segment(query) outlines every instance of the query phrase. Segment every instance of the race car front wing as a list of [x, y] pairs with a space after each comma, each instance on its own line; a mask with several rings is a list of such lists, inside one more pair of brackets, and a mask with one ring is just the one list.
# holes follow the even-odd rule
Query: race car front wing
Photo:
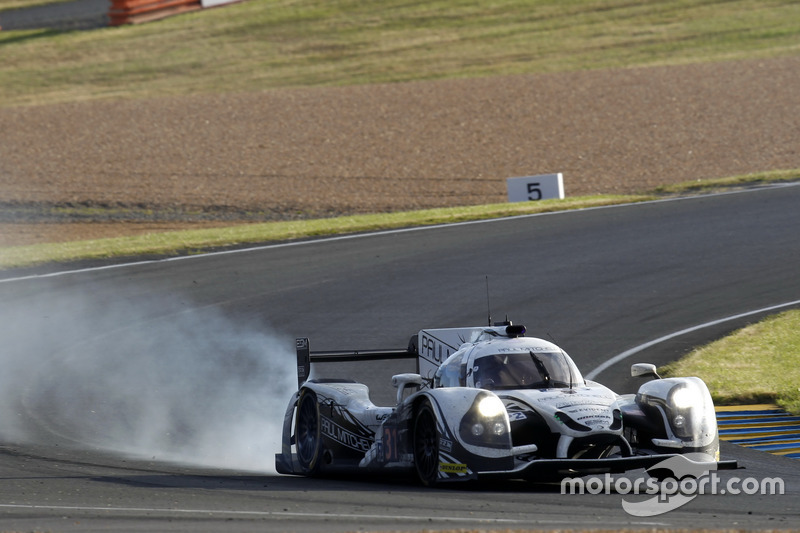
[[657, 466], [661, 463], [677, 457], [687, 461], [690, 468], [682, 467], [682, 472], [689, 471], [697, 477], [707, 472], [717, 470], [733, 470], [738, 468], [737, 460], [713, 461], [695, 461], [681, 454], [652, 454], [623, 457], [617, 457], [594, 459], [536, 459], [510, 470], [490, 472], [479, 472], [478, 476], [482, 478], [523, 478], [527, 479], [548, 478], [555, 476], [569, 477], [608, 473], [617, 474], [639, 469], [649, 469]]

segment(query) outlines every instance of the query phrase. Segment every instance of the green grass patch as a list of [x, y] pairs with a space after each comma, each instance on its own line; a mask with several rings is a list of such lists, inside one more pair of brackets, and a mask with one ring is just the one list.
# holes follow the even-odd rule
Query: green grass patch
[[279, 87], [347, 85], [653, 65], [791, 55], [800, 52], [800, 4], [792, 0], [662, 0], [641, 3], [624, 0], [501, 0], [486, 3], [462, 0], [434, 0], [424, 3], [395, 0], [368, 2], [349, 0], [250, 0], [220, 8], [187, 14], [146, 24], [77, 32], [40, 30], [0, 31], [0, 107], [105, 98], [139, 98], [172, 95], [255, 91]]
[[660, 186], [655, 189], [656, 194], [668, 195], [699, 194], [716, 191], [737, 189], [762, 185], [794, 182], [800, 178], [800, 169], [788, 169], [762, 172], [725, 178], [706, 180], [701, 179], [683, 182], [676, 184]]
[[774, 402], [792, 414], [800, 414], [800, 310], [793, 310], [769, 318], [759, 323], [748, 326], [727, 337], [700, 348], [678, 361], [659, 370], [662, 376], [697, 376], [704, 380], [709, 388], [715, 403], [722, 405]]
[[197, 253], [211, 249], [258, 243], [265, 243], [331, 235], [440, 224], [585, 208], [650, 200], [653, 196], [594, 196], [558, 200], [433, 209], [385, 214], [357, 215], [337, 218], [238, 225], [224, 228], [155, 233], [137, 236], [0, 248], [0, 268], [24, 267], [43, 263], [149, 255], [173, 255]]

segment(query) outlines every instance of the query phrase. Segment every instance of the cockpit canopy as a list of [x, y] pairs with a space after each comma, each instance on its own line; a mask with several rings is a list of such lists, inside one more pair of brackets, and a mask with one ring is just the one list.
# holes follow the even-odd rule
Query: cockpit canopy
[[472, 368], [472, 380], [475, 387], [492, 390], [564, 388], [574, 385], [576, 376], [572, 373], [564, 354], [560, 352], [538, 352], [530, 351], [526, 352], [501, 353], [482, 356], [474, 360]]
[[565, 388], [573, 386], [583, 385], [583, 378], [571, 359], [555, 345], [541, 341], [542, 345], [532, 343], [532, 338], [491, 342], [480, 346], [474, 346], [458, 351], [443, 363], [436, 374], [436, 387], [464, 386], [493, 390]]

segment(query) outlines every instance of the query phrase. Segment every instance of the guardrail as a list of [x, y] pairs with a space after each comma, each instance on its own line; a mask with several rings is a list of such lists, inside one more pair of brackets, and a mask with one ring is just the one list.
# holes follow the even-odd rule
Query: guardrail
[[109, 12], [109, 25], [114, 26], [141, 23], [156, 20], [177, 14], [202, 9], [201, 0], [112, 0]]

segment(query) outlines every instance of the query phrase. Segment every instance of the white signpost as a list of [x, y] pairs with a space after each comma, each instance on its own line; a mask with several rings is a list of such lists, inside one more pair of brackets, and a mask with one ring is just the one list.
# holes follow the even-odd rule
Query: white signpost
[[564, 199], [564, 192], [563, 177], [562, 173], [533, 176], [507, 178], [508, 201], [513, 202], [534, 201], [548, 199]]

